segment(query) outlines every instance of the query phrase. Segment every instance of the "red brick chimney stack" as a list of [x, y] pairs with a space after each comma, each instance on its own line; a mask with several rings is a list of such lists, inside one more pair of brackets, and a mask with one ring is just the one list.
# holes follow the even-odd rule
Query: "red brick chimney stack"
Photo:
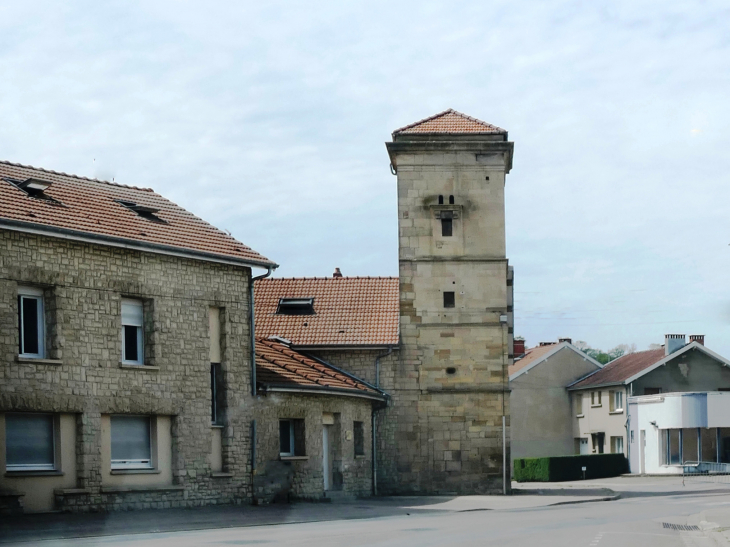
[[515, 339], [513, 343], [513, 354], [515, 358], [522, 357], [525, 353], [525, 339]]

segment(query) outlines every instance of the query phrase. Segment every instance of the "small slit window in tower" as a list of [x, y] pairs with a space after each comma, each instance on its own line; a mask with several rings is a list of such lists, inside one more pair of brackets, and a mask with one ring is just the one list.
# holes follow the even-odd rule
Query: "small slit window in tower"
[[453, 204], [452, 205], [455, 203], [454, 199], [454, 195], [450, 195], [449, 198], [449, 204]]
[[444, 308], [454, 308], [455, 306], [455, 292], [449, 291], [445, 291], [443, 294], [443, 300]]
[[444, 203], [444, 199], [443, 195], [439, 195], [438, 198], [438, 203], [439, 205], [443, 205]]
[[450, 218], [441, 218], [442, 237], [452, 237], [453, 233], [453, 220]]
[[280, 315], [311, 315], [315, 314], [313, 303], [314, 298], [280, 298], [276, 313]]

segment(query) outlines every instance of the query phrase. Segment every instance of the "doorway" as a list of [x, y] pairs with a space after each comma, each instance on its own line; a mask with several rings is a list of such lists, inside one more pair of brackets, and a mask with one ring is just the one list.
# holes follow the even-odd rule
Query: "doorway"
[[323, 466], [324, 488], [325, 492], [331, 490], [332, 486], [332, 472], [331, 437], [331, 431], [332, 425], [323, 425]]
[[645, 447], [646, 443], [645, 434], [645, 430], [640, 430], [639, 449], [640, 474], [645, 474]]

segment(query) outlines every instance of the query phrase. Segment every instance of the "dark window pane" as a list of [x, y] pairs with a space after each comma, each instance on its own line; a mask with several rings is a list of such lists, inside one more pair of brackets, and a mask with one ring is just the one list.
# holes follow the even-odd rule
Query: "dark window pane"
[[138, 338], [139, 327], [124, 325], [124, 353], [123, 360], [128, 361], [139, 361], [138, 350]]
[[291, 445], [291, 432], [290, 434], [291, 422], [288, 420], [280, 420], [280, 454], [292, 454]]
[[453, 233], [453, 219], [441, 219], [442, 235], [444, 237], [451, 237]]
[[223, 425], [224, 418], [225, 388], [223, 382], [224, 377], [220, 363], [211, 363], [211, 413], [212, 423], [218, 425]]
[[442, 205], [443, 203], [444, 205], [444, 199], [443, 195], [439, 195], [438, 198], [438, 204]]
[[52, 415], [28, 414], [6, 414], [6, 462], [7, 466], [21, 465], [53, 466], [54, 462], [53, 419]]
[[150, 435], [150, 419], [147, 417], [129, 416], [111, 416], [111, 457], [112, 461], [140, 460], [147, 460], [151, 459]]
[[357, 456], [365, 454], [364, 443], [364, 426], [363, 422], [356, 421], [354, 424], [354, 441], [355, 455]]
[[443, 294], [444, 306], [446, 308], [454, 308], [455, 306], [455, 293], [453, 292], [444, 292]]
[[455, 203], [454, 196], [455, 195], [450, 195], [449, 198], [449, 204], [453, 204]]
[[20, 297], [22, 325], [21, 326], [21, 353], [26, 354], [39, 354], [39, 331], [38, 324], [39, 300], [36, 298]]

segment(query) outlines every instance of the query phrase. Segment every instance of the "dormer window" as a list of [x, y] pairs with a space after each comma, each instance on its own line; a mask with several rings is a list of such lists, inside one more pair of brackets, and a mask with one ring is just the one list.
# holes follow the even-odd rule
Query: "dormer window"
[[167, 222], [155, 215], [159, 212], [159, 209], [143, 205], [140, 205], [130, 201], [124, 200], [114, 200], [114, 201], [138, 214], [141, 217], [153, 221], [163, 223]]
[[313, 303], [314, 298], [280, 298], [276, 313], [280, 315], [311, 315], [315, 314]]

